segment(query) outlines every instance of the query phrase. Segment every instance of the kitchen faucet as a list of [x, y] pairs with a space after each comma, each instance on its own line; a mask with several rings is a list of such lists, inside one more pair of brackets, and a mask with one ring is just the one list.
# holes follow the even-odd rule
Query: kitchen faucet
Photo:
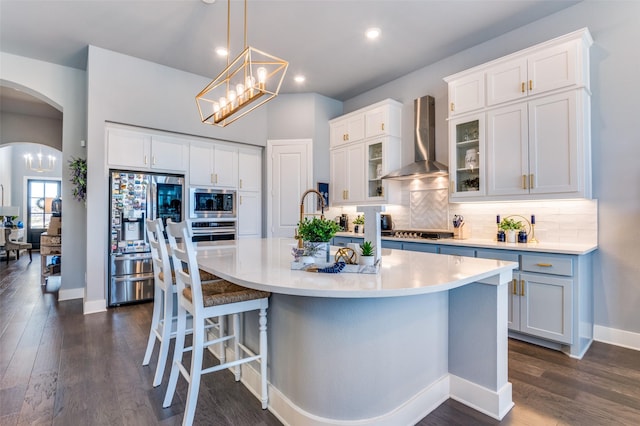
[[[299, 224], [304, 220], [304, 201], [306, 196], [311, 193], [314, 193], [318, 195], [321, 205], [321, 213], [320, 218], [324, 220], [324, 212], [325, 204], [323, 195], [318, 191], [314, 189], [307, 189], [302, 195], [300, 205], [300, 217]], [[295, 233], [295, 237], [298, 241], [298, 248], [303, 248], [303, 242], [302, 238], [298, 235], [298, 231], [296, 227]]]

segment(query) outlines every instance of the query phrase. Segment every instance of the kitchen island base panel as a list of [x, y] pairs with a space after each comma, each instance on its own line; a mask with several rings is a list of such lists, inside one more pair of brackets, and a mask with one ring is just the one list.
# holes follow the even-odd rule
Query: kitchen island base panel
[[[269, 367], [269, 410], [285, 424], [306, 425], [352, 425], [360, 424], [383, 425], [413, 424], [426, 416], [448, 398], [452, 398], [496, 419], [502, 419], [512, 407], [511, 385], [507, 380], [507, 358], [501, 356], [501, 348], [507, 346], [506, 316], [506, 289], [510, 274], [505, 274], [500, 285], [475, 283], [451, 291], [417, 296], [379, 299], [330, 299], [272, 294], [269, 315], [270, 330]], [[254, 369], [243, 370], [243, 383], [258, 395], [259, 374]], [[489, 349], [483, 348], [476, 338], [486, 338], [488, 343]], [[467, 332], [451, 333], [466, 324]], [[468, 348], [460, 344], [461, 340], [469, 340]], [[464, 362], [465, 369], [455, 367]], [[452, 351], [463, 351], [454, 357]]]

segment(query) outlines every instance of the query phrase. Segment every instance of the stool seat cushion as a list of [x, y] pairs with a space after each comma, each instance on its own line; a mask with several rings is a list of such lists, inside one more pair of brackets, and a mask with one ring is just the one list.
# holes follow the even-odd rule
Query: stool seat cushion
[[[225, 280], [221, 280], [213, 283], [202, 284], [203, 302], [204, 307], [208, 307], [265, 298], [269, 297], [271, 293], [247, 288], [231, 283]], [[191, 287], [186, 287], [183, 292], [184, 297], [193, 303]]]

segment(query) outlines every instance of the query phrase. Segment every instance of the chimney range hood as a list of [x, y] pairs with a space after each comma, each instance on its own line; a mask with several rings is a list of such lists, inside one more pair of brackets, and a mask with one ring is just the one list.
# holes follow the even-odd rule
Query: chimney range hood
[[433, 97], [427, 95], [414, 100], [414, 127], [415, 135], [414, 137], [415, 159], [414, 163], [409, 164], [382, 177], [382, 179], [386, 179], [403, 180], [435, 176], [443, 176], [448, 174], [448, 168], [443, 164], [435, 161], [435, 101]]

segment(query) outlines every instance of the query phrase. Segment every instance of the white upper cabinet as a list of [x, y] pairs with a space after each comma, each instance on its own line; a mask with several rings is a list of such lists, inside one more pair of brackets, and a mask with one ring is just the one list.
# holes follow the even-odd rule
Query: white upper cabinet
[[189, 182], [191, 186], [203, 186], [207, 187], [212, 186], [224, 188], [237, 188], [238, 152], [237, 148], [224, 145], [207, 142], [192, 141], [190, 146], [189, 163]]
[[468, 75], [454, 77], [453, 79], [445, 78], [448, 83], [449, 107], [449, 115], [452, 116], [480, 109], [485, 106], [485, 91], [484, 70], [478, 72], [474, 72]]
[[[476, 120], [482, 121], [481, 115], [486, 116], [486, 147], [484, 162], [486, 180], [482, 180], [482, 148], [479, 153], [480, 181], [475, 194], [461, 186], [460, 160], [449, 167], [458, 173], [452, 179], [456, 184], [451, 194], [454, 201], [462, 197], [484, 200], [559, 198], [591, 198], [591, 168], [589, 58], [588, 50], [593, 41], [587, 29], [583, 29], [446, 78], [450, 95], [455, 94], [460, 81], [482, 74], [486, 76], [486, 106], [468, 114], [461, 114], [457, 108], [450, 112], [450, 154], [454, 159], [462, 156], [459, 135], [453, 129], [461, 123]], [[452, 104], [456, 99], [450, 98]]]
[[330, 148], [336, 148], [345, 144], [358, 142], [372, 137], [381, 136], [393, 136], [400, 137], [401, 133], [401, 120], [400, 122], [402, 104], [389, 98], [375, 104], [336, 118], [329, 121], [330, 127]]
[[331, 126], [331, 134], [330, 147], [336, 147], [347, 143], [360, 141], [364, 139], [365, 133], [365, 126], [364, 115], [358, 114], [336, 120]]
[[107, 143], [108, 149], [107, 160], [110, 167], [130, 168], [140, 170], [155, 170], [183, 172], [187, 169], [188, 147], [188, 142], [180, 139], [154, 135], [118, 128], [107, 128]]
[[[399, 192], [389, 189], [398, 183], [380, 179], [382, 176], [400, 167], [400, 153], [401, 115], [402, 103], [388, 99], [329, 121], [331, 133], [330, 155], [330, 201], [335, 205], [391, 202]], [[358, 133], [359, 139], [354, 139], [354, 133], [347, 131], [350, 122], [353, 127], [356, 122], [363, 133]]]
[[579, 41], [572, 41], [558, 46], [547, 47], [526, 56], [507, 61], [501, 62], [494, 66], [487, 69], [486, 73], [487, 85], [487, 106], [490, 106], [522, 98], [527, 96], [541, 94], [566, 87], [584, 84], [582, 69], [577, 62], [579, 57], [577, 53]]

